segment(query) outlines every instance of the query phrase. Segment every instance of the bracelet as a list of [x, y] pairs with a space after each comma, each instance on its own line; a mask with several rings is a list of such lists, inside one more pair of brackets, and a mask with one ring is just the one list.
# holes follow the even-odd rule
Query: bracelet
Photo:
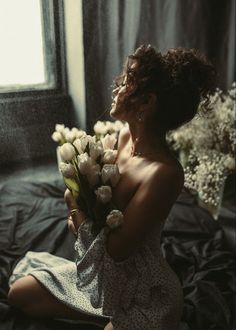
[[[70, 210], [69, 213], [68, 220], [74, 221], [73, 220], [73, 216], [77, 213], [81, 213], [81, 211], [77, 208]], [[81, 223], [86, 221], [88, 219], [84, 218], [86, 219], [83, 219]]]

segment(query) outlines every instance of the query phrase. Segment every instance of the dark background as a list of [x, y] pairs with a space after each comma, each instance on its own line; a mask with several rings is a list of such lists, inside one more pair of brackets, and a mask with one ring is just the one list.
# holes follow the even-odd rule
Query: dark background
[[169, 48], [178, 47], [197, 48], [206, 54], [216, 66], [218, 73], [218, 86], [225, 91], [230, 88], [235, 78], [235, 0], [200, 0], [196, 1], [188, 0], [183, 1], [177, 0], [118, 0], [83, 0], [84, 24], [84, 43], [87, 115], [87, 125], [90, 129], [94, 122], [104, 113], [101, 118], [108, 118], [108, 114], [111, 100], [111, 86], [113, 79], [121, 70], [126, 56], [142, 43], [154, 45], [159, 51], [165, 53]]

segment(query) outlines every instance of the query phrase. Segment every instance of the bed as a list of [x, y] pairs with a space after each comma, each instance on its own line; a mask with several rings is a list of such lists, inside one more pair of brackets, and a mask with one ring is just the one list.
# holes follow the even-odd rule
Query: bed
[[[230, 193], [222, 208], [219, 222], [214, 221], [208, 212], [198, 206], [194, 197], [184, 190], [174, 205], [166, 222], [162, 235], [162, 250], [171, 267], [175, 270], [183, 286], [184, 294], [184, 306], [183, 321], [188, 323], [190, 330], [233, 330], [235, 325], [233, 316], [234, 298], [236, 289], [235, 276], [234, 239], [234, 231], [236, 210], [233, 204], [234, 192]], [[14, 266], [24, 255], [28, 250], [35, 251], [46, 251], [73, 260], [75, 256], [73, 246], [74, 238], [72, 234], [68, 232], [66, 223], [67, 211], [63, 199], [64, 185], [61, 179], [55, 179], [48, 182], [35, 181], [30, 182], [17, 180], [0, 184], [0, 330], [32, 330], [65, 329], [70, 330], [77, 329], [101, 329], [101, 326], [66, 320], [42, 320], [30, 318], [8, 305], [7, 299], [8, 285], [8, 279]]]

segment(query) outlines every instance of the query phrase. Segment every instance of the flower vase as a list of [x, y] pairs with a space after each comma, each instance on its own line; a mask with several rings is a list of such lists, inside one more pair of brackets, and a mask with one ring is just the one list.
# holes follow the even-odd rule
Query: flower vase
[[199, 206], [209, 211], [213, 218], [213, 219], [217, 221], [219, 217], [222, 204], [223, 197], [224, 193], [225, 183], [226, 179], [225, 178], [219, 190], [218, 199], [218, 203], [215, 205], [209, 204], [204, 202], [199, 194], [198, 195], [198, 202]]

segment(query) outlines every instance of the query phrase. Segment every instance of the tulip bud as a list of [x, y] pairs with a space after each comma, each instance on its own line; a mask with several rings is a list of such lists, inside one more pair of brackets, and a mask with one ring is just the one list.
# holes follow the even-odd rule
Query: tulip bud
[[59, 168], [61, 172], [64, 177], [74, 179], [76, 177], [76, 173], [75, 169], [72, 164], [69, 163], [69, 164], [61, 162], [59, 166]]
[[62, 136], [60, 132], [56, 131], [51, 135], [53, 136], [51, 136], [54, 141], [59, 143], [62, 139]]
[[109, 181], [110, 180], [113, 187], [118, 183], [120, 176], [120, 175], [117, 164], [105, 164], [102, 169], [101, 175], [102, 179], [102, 182], [105, 183]]
[[107, 149], [102, 158], [103, 163], [114, 164], [117, 156], [117, 150], [113, 150]]
[[107, 135], [103, 138], [101, 138], [101, 140], [103, 147], [104, 150], [110, 149], [114, 149], [114, 147], [116, 143], [117, 140], [115, 136], [114, 135], [106, 134]]
[[67, 161], [71, 161], [75, 155], [75, 150], [71, 143], [64, 143], [63, 145], [59, 147], [60, 157], [61, 155], [62, 160]]
[[123, 219], [124, 217], [121, 211], [117, 210], [112, 210], [107, 217], [106, 222], [108, 226], [112, 229], [119, 227], [123, 222]]
[[99, 188], [95, 190], [95, 195], [96, 193], [97, 198], [100, 202], [104, 203], [104, 204], [109, 202], [111, 200], [112, 196], [112, 191], [110, 186], [103, 186], [99, 187]]

